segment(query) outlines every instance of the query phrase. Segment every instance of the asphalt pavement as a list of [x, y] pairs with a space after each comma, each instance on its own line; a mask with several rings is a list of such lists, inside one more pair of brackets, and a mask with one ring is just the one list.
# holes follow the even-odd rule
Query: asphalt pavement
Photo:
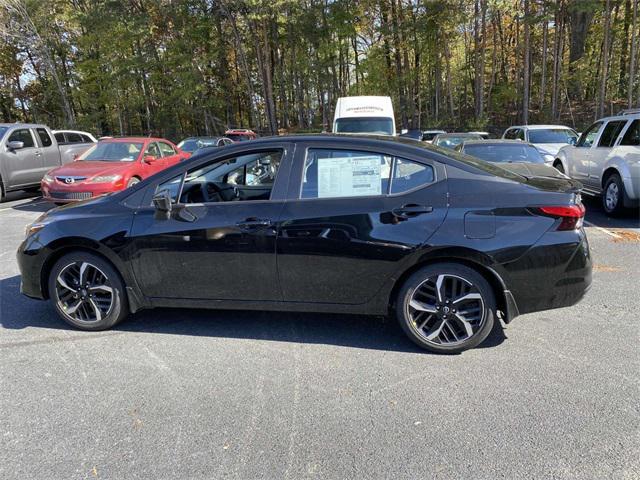
[[150, 478], [211, 479], [289, 478], [504, 479], [640, 479], [640, 377], [639, 320], [640, 222], [636, 212], [623, 219], [607, 219], [596, 201], [587, 201], [588, 234], [595, 263], [593, 287], [581, 303], [573, 307], [520, 316], [504, 329], [498, 326], [482, 346], [457, 356], [437, 356], [416, 349], [392, 320], [373, 317], [288, 313], [164, 310], [142, 311], [109, 332], [90, 333], [73, 330], [57, 318], [49, 304], [21, 297], [15, 253], [27, 224], [51, 206], [40, 199], [14, 193], [0, 208], [0, 479]]

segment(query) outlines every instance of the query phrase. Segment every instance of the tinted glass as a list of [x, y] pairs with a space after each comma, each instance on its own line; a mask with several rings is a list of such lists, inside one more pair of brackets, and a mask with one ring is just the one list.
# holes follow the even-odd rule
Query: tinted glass
[[433, 167], [426, 165], [398, 158], [396, 158], [394, 163], [392, 180], [391, 182], [390, 193], [395, 194], [405, 192], [421, 186], [429, 184], [434, 181], [434, 172]]
[[82, 139], [84, 143], [92, 143], [93, 141], [91, 138], [86, 135], [81, 135]]
[[351, 118], [340, 118], [335, 121], [335, 131], [339, 133], [360, 133], [379, 134], [392, 135], [396, 132], [393, 131], [393, 123], [390, 118], [378, 117], [355, 117]]
[[250, 140], [250, 137], [246, 135], [242, 134], [235, 134], [231, 133], [226, 135], [230, 139], [235, 142], [238, 142]]
[[42, 128], [37, 128], [36, 131], [39, 137], [41, 143], [43, 147], [47, 147], [52, 145], [52, 140], [50, 136], [46, 130]]
[[54, 134], [55, 137], [57, 142], [60, 144], [62, 144], [66, 143], [66, 140], [63, 132], [59, 132]]
[[463, 142], [469, 140], [483, 140], [479, 135], [461, 136], [448, 135], [446, 136], [441, 135], [437, 137], [435, 141], [434, 140], [435, 145], [446, 148], [454, 149]]
[[138, 157], [143, 147], [143, 143], [129, 142], [111, 142], [103, 141], [96, 144], [80, 156], [79, 160], [96, 161], [126, 161], [128, 162], [135, 161]]
[[7, 141], [16, 141], [23, 142], [24, 145], [23, 148], [35, 147], [34, 143], [33, 138], [29, 129], [20, 129], [13, 131]]
[[634, 120], [625, 133], [624, 137], [621, 141], [620, 145], [633, 146], [640, 146], [640, 120]]
[[317, 149], [309, 149], [306, 158], [302, 185], [301, 198], [325, 198], [365, 196], [387, 194], [392, 162], [391, 157], [375, 153], [347, 150]]
[[529, 130], [529, 142], [536, 144], [552, 144], [559, 143], [574, 144], [577, 138], [577, 134], [573, 131], [569, 129], [564, 129], [558, 128], [556, 129], [541, 129]]
[[158, 145], [159, 145], [160, 151], [163, 157], [173, 156], [176, 153], [171, 145], [168, 144], [163, 142], [159, 142]]
[[163, 190], [168, 190], [171, 196], [172, 203], [177, 203], [178, 196], [180, 189], [181, 183], [184, 175], [182, 173], [158, 185], [156, 188], [155, 194]]
[[598, 133], [601, 126], [602, 126], [603, 122], [596, 122], [586, 131], [582, 133], [582, 134], [576, 145], [576, 146], [581, 147], [591, 147]]
[[536, 148], [525, 144], [521, 145], [501, 145], [495, 144], [491, 145], [473, 144], [464, 146], [464, 153], [489, 162], [521, 162], [544, 163], [544, 160]]
[[607, 123], [600, 138], [598, 145], [600, 147], [612, 147], [615, 143], [622, 129], [626, 124], [625, 120], [620, 121], [611, 121]]
[[71, 132], [67, 132], [66, 135], [67, 139], [69, 143], [83, 143], [83, 140], [81, 135], [77, 133]]
[[504, 138], [507, 139], [515, 139], [518, 131], [517, 129], [513, 129], [509, 130], [504, 134]]
[[438, 134], [436, 133], [427, 133], [423, 134], [423, 140], [426, 141], [432, 141], [435, 137]]

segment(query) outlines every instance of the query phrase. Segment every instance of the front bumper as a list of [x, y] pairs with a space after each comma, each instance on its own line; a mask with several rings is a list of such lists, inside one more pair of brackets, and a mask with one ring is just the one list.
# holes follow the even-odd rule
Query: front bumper
[[21, 276], [21, 282], [20, 289], [21, 293], [31, 298], [38, 299], [46, 299], [46, 294], [43, 288], [42, 271], [44, 264], [44, 255], [40, 248], [35, 248], [33, 237], [28, 237], [21, 244], [17, 252], [17, 261]]
[[46, 200], [57, 203], [67, 203], [85, 200], [93, 198], [117, 191], [122, 189], [110, 184], [89, 184], [85, 182], [71, 185], [67, 185], [57, 181], [49, 183], [41, 182], [42, 197]]

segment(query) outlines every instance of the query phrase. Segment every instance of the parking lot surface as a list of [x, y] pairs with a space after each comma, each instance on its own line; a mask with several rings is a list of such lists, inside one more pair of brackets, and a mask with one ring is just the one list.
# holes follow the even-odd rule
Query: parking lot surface
[[571, 478], [640, 478], [640, 378], [639, 321], [640, 222], [635, 214], [623, 219], [607, 219], [596, 200], [587, 200], [588, 234], [594, 259], [594, 284], [583, 301], [574, 307], [525, 315], [503, 329], [498, 326], [482, 346], [457, 356], [430, 355], [414, 347], [393, 320], [370, 317], [289, 313], [157, 310], [140, 312], [111, 331], [92, 333], [73, 330], [57, 318], [49, 304], [21, 297], [15, 254], [26, 226], [51, 205], [36, 198], [13, 194], [0, 210], [0, 478], [178, 478], [187, 479], [234, 478]]

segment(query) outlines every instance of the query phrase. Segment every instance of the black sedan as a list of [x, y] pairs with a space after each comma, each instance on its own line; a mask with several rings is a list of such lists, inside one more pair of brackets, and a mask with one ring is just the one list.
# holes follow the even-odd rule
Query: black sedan
[[582, 221], [585, 212], [578, 195], [580, 184], [569, 179], [519, 176], [472, 157], [409, 140], [387, 137], [321, 135], [267, 138], [234, 145], [189, 159], [124, 191], [90, 201], [55, 209], [30, 225], [18, 253], [24, 295], [49, 300], [62, 319], [80, 329], [101, 330], [114, 326], [132, 312], [155, 306], [336, 312], [381, 315], [393, 311], [410, 340], [429, 350], [450, 353], [474, 347], [486, 339], [499, 315], [506, 323], [523, 313], [573, 305], [581, 299], [591, 282], [591, 259]]

